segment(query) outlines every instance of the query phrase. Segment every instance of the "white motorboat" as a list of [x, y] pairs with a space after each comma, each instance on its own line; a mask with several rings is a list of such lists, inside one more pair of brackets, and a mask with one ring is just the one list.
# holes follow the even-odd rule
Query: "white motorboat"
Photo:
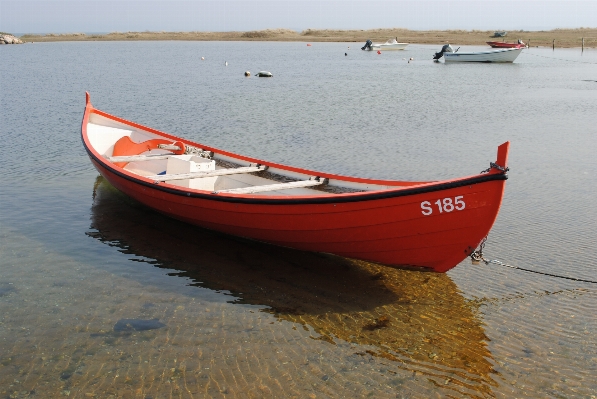
[[380, 50], [384, 51], [393, 50], [404, 50], [407, 46], [410, 43], [403, 43], [399, 42], [398, 43], [396, 39], [389, 39], [389, 40], [382, 44], [373, 44], [371, 47], [372, 50]]
[[516, 59], [523, 49], [521, 48], [513, 48], [509, 49], [502, 49], [478, 52], [448, 53], [444, 53], [445, 62], [464, 62], [507, 63], [511, 63]]
[[363, 48], [362, 46], [362, 50], [375, 51], [401, 50], [405, 50], [409, 43], [403, 43], [399, 42], [395, 39], [390, 39], [382, 44], [378, 43], [373, 45], [369, 39]]
[[493, 63], [511, 63], [516, 59], [523, 49], [524, 48], [508, 48], [476, 52], [460, 52], [454, 51], [450, 45], [445, 45], [442, 50], [434, 55], [434, 60], [438, 60], [443, 56], [446, 63], [450, 62], [470, 62]]

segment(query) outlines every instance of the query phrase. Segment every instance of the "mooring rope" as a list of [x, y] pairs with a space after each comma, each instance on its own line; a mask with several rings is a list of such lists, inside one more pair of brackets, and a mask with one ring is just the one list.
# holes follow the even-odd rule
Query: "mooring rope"
[[530, 55], [543, 58], [558, 60], [568, 62], [574, 62], [579, 63], [590, 64], [594, 65], [597, 64], [597, 62], [592, 62], [573, 60], [560, 58], [545, 56], [531, 53], [528, 51], [521, 54], [523, 54]]
[[597, 284], [597, 281], [583, 279], [560, 275], [529, 269], [524, 268], [517, 266], [510, 265], [498, 260], [490, 260], [486, 259], [483, 255], [483, 251], [488, 237], [486, 236], [479, 245], [479, 249], [475, 250], [469, 255], [474, 264], [483, 261], [486, 265], [493, 264], [533, 273], [538, 274], [559, 278], [588, 283]]
[[588, 280], [577, 278], [559, 275], [554, 274], [550, 273], [542, 272], [530, 269], [523, 268], [507, 264], [498, 260], [483, 260], [487, 264], [495, 264], [519, 270], [548, 276], [565, 279], [582, 282], [597, 284], [597, 281]]

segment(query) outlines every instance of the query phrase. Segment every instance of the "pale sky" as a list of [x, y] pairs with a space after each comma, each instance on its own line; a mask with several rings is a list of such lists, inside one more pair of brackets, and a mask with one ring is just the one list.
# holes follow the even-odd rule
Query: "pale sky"
[[140, 0], [0, 0], [0, 31], [17, 34], [32, 33], [56, 33], [132, 31], [243, 31], [273, 28], [285, 28], [300, 31], [307, 29], [349, 29], [404, 28], [415, 30], [446, 29], [483, 30], [546, 30], [559, 28], [597, 27], [597, 0], [548, 1], [528, 0], [513, 1], [479, 0], [457, 1], [441, 0], [395, 1], [325, 1], [277, 0], [249, 1], [245, 0], [196, 0], [192, 1]]

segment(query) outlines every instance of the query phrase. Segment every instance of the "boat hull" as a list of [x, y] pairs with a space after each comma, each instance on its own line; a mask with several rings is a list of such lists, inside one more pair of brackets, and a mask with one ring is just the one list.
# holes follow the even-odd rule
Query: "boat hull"
[[395, 43], [393, 44], [374, 44], [370, 47], [371, 51], [379, 51], [377, 50], [384, 51], [405, 50], [409, 43]]
[[[488, 233], [496, 219], [501, 203], [507, 175], [493, 171], [460, 179], [402, 186], [390, 189], [362, 193], [310, 196], [217, 195], [206, 191], [187, 189], [169, 184], [158, 184], [128, 171], [110, 162], [93, 148], [86, 132], [89, 115], [97, 111], [88, 104], [83, 122], [82, 135], [84, 145], [93, 164], [100, 174], [116, 188], [137, 201], [167, 216], [208, 229], [300, 250], [330, 253], [341, 256], [375, 262], [396, 267], [417, 267], [440, 272], [448, 271], [468, 256]], [[507, 146], [505, 142], [501, 157], [504, 165], [507, 157]], [[122, 119], [101, 112], [102, 116], [123, 123]], [[347, 181], [362, 182], [363, 179], [344, 177]], [[327, 175], [328, 178], [341, 178], [334, 175]], [[135, 129], [144, 128], [133, 123]], [[156, 130], [145, 128], [155, 134]], [[168, 138], [174, 137], [163, 133]]]
[[485, 42], [493, 48], [524, 48], [527, 46], [524, 44], [516, 43], [498, 42]]
[[512, 63], [520, 55], [522, 48], [511, 49], [503, 49], [478, 52], [444, 53], [443, 55], [446, 63], [457, 62], [470, 62], [493, 63]]

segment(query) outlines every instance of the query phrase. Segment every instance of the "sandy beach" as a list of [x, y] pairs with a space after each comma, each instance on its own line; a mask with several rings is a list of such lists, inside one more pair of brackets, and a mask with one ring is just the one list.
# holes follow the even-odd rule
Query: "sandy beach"
[[505, 38], [493, 38], [495, 31], [467, 30], [440, 30], [418, 31], [403, 29], [341, 30], [325, 30], [309, 29], [299, 32], [288, 29], [269, 29], [256, 31], [238, 32], [202, 32], [198, 31], [190, 32], [114, 32], [106, 34], [96, 34], [74, 33], [37, 35], [33, 34], [27, 34], [20, 37], [25, 42], [87, 41], [148, 41], [171, 40], [206, 41], [269, 41], [324, 42], [350, 42], [363, 43], [368, 39], [377, 42], [384, 42], [391, 38], [396, 38], [401, 42], [416, 44], [441, 44], [450, 43], [456, 45], [483, 45], [488, 41], [506, 41], [513, 42], [520, 39], [531, 46], [565, 48], [582, 47], [584, 37], [584, 48], [597, 48], [597, 28], [579, 28], [577, 29], [558, 29], [547, 31], [508, 31]]

